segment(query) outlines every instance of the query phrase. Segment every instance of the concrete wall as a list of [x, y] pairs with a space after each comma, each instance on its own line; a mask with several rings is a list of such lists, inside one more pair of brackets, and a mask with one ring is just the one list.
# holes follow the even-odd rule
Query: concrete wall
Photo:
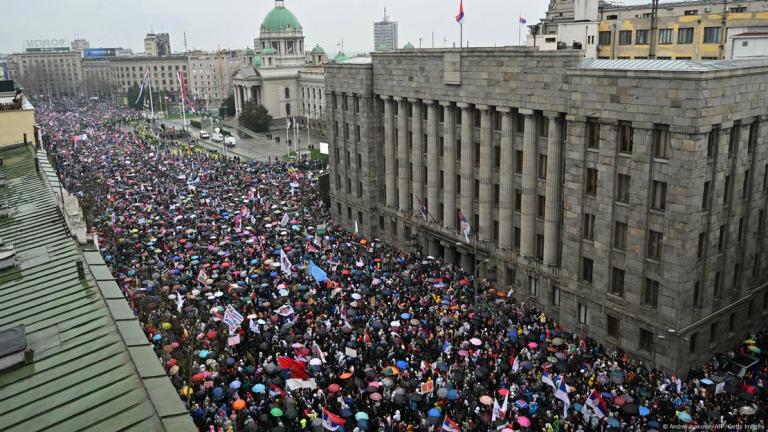
[[18, 144], [24, 142], [24, 134], [26, 133], [28, 142], [34, 142], [34, 129], [35, 121], [34, 110], [9, 111], [0, 111], [0, 147], [5, 146]]

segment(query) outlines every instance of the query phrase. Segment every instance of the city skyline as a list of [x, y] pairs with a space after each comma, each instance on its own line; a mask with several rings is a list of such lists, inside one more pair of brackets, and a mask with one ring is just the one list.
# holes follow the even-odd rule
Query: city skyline
[[[211, 11], [208, 4], [199, 0], [162, 2], [138, 1], [129, 6], [88, 0], [73, 0], [51, 4], [36, 0], [25, 1], [12, 0], [10, 7], [19, 19], [5, 23], [4, 37], [0, 39], [0, 53], [22, 52], [24, 40], [47, 39], [74, 39], [76, 35], [89, 41], [92, 47], [128, 47], [136, 53], [142, 52], [144, 35], [150, 31], [170, 33], [172, 50], [183, 53], [185, 33], [189, 50], [243, 49], [252, 45], [264, 17], [274, 6], [274, 0], [245, 1], [235, 0], [228, 4], [230, 10], [236, 10], [242, 13], [223, 15], [226, 25], [219, 26], [210, 24]], [[418, 47], [420, 37], [423, 48], [431, 47], [433, 31], [435, 47], [451, 46], [459, 41], [459, 26], [454, 20], [459, 1], [424, 0], [416, 4], [402, 0], [367, 0], [363, 11], [354, 0], [329, 0], [321, 3], [308, 0], [287, 0], [286, 5], [297, 17], [304, 28], [308, 49], [318, 44], [328, 52], [338, 52], [343, 39], [345, 53], [352, 54], [373, 51], [373, 22], [382, 20], [385, 6], [391, 20], [399, 22], [399, 45], [404, 45], [409, 42]], [[481, 3], [465, 2], [464, 41], [472, 46], [493, 46], [518, 45], [518, 16], [526, 17], [528, 25], [534, 24], [546, 14], [547, 2], [509, 4], [503, 0], [485, 0]], [[44, 6], [46, 10], [45, 16], [39, 16], [38, 12]], [[523, 40], [527, 29], [522, 28]], [[508, 30], [501, 30], [506, 23]]]

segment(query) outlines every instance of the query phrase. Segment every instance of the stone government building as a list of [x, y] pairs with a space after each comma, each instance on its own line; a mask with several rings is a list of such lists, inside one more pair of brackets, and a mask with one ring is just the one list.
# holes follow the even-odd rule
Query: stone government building
[[[326, 124], [330, 141], [331, 211], [337, 222], [351, 229], [357, 220], [362, 235], [383, 238], [403, 247], [418, 246], [427, 254], [442, 257], [490, 279], [500, 287], [513, 287], [516, 300], [534, 304], [554, 316], [568, 329], [593, 336], [609, 346], [622, 348], [637, 358], [680, 373], [707, 360], [712, 351], [725, 350], [763, 322], [768, 305], [765, 212], [768, 201], [768, 60], [732, 61], [584, 60], [580, 50], [539, 51], [525, 47], [429, 49], [374, 53], [369, 64], [333, 64], [326, 66]], [[457, 209], [461, 209], [473, 227], [469, 245], [458, 230]], [[428, 222], [421, 217], [421, 202], [428, 208]]]

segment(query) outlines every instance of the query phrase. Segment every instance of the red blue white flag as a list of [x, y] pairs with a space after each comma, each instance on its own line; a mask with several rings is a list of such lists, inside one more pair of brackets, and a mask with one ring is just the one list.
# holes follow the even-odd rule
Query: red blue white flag
[[463, 22], [464, 17], [463, 0], [460, 0], [460, 6], [459, 11], [455, 18], [458, 23], [462, 24]]

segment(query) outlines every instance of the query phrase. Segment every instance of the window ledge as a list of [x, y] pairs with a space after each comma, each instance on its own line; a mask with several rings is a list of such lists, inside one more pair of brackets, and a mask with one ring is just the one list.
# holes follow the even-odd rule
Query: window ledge
[[660, 158], [654, 157], [654, 162], [666, 164], [669, 164], [669, 159], [667, 158]]

